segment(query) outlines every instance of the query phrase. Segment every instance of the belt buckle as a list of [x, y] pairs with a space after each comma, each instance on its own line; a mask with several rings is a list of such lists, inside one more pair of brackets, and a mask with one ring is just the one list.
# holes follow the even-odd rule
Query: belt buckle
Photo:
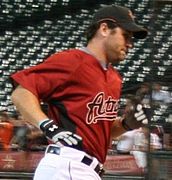
[[101, 170], [100, 168], [100, 171], [98, 173], [100, 177], [104, 177], [103, 176], [105, 172], [105, 169], [104, 171], [103, 166]]
[[[102, 164], [98, 163], [94, 169], [95, 172], [100, 176], [102, 176], [100, 175], [104, 173], [103, 166]], [[94, 160], [86, 156], [85, 155], [81, 162], [89, 166], [90, 166], [93, 161]]]
[[95, 170], [100, 177], [102, 177], [105, 171], [104, 172], [103, 165], [99, 163], [95, 168], [94, 170]]

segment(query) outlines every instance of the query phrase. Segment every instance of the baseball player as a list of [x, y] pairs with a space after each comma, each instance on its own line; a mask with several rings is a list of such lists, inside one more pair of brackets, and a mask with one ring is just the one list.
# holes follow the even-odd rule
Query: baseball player
[[[122, 118], [118, 118], [117, 115], [121, 90], [122, 79], [120, 75], [113, 66], [113, 64], [124, 60], [127, 54], [129, 49], [133, 47], [132, 38], [145, 38], [147, 35], [147, 30], [139, 26], [135, 23], [133, 14], [130, 10], [124, 7], [112, 5], [102, 8], [96, 12], [87, 31], [87, 46], [80, 49], [72, 49], [53, 54], [42, 63], [33, 67], [17, 72], [11, 76], [16, 87], [12, 94], [12, 100], [24, 118], [42, 130], [50, 142], [46, 150], [45, 155], [38, 165], [34, 176], [34, 180], [45, 180], [49, 179], [54, 180], [100, 180], [103, 170], [103, 164], [105, 161], [108, 149], [112, 138], [120, 135], [128, 130], [140, 127], [146, 123], [147, 119], [141, 104], [136, 104], [135, 108], [132, 108], [132, 113], [127, 113]], [[43, 112], [39, 102], [45, 102], [48, 106], [48, 115]]]

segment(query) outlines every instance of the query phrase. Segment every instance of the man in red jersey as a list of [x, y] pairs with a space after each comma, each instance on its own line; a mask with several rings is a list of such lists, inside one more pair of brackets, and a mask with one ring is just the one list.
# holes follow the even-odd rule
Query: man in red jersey
[[[90, 25], [87, 31], [87, 46], [80, 49], [74, 49], [56, 53], [52, 55], [42, 63], [38, 65], [16, 73], [11, 76], [16, 87], [12, 94], [12, 100], [25, 119], [27, 119], [33, 124], [41, 129], [50, 141], [50, 145], [48, 146], [44, 157], [40, 162], [35, 173], [34, 180], [45, 180], [49, 179], [54, 180], [67, 180], [71, 179], [80, 180], [101, 180], [100, 176], [103, 164], [106, 158], [108, 148], [112, 138], [120, 135], [128, 130], [140, 127], [147, 120], [140, 103], [131, 118], [125, 117], [120, 120], [117, 115], [121, 90], [121, 84], [122, 80], [120, 75], [112, 65], [113, 64], [124, 60], [128, 52], [129, 48], [132, 48], [132, 38], [145, 38], [147, 35], [147, 30], [135, 24], [134, 17], [129, 9], [123, 7], [112, 5], [103, 8], [96, 12]], [[41, 110], [40, 102], [46, 102], [48, 105], [48, 116]]]

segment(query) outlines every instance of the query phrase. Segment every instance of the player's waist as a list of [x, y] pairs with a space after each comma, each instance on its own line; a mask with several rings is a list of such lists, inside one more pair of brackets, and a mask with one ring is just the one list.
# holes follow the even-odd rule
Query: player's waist
[[46, 148], [46, 153], [49, 153], [59, 155], [66, 158], [76, 161], [81, 162], [89, 166], [93, 169], [101, 176], [104, 170], [103, 171], [103, 166], [97, 159], [97, 158], [91, 156], [84, 152], [73, 148], [67, 147], [63, 146], [65, 147], [58, 147], [57, 145], [51, 144]]

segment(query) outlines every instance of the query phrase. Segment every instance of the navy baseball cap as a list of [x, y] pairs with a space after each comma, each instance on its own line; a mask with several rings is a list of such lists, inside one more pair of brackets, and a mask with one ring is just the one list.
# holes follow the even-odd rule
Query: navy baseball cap
[[112, 21], [118, 25], [125, 30], [132, 32], [134, 37], [138, 39], [142, 39], [146, 38], [146, 37], [148, 33], [147, 29], [144, 28], [136, 24], [134, 20], [134, 16], [130, 10], [128, 8], [115, 5], [110, 5], [112, 6], [107, 6], [100, 9], [96, 12], [92, 20], [92, 24], [100, 22], [106, 20]]

